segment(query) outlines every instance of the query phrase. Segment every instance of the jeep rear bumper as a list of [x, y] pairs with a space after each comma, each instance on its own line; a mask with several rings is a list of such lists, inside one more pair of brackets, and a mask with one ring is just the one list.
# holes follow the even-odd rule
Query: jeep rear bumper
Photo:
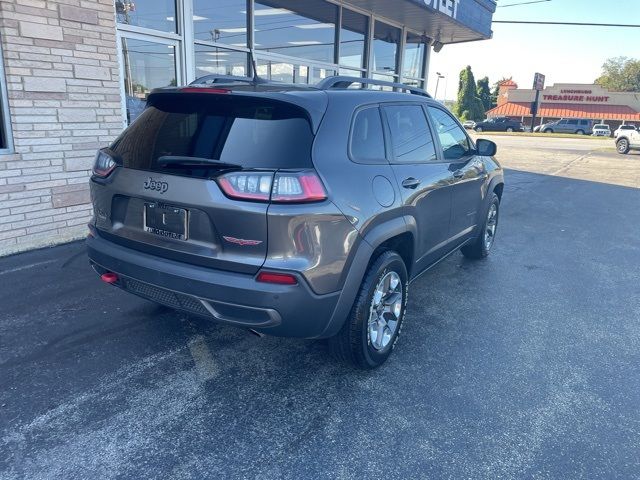
[[308, 338], [321, 338], [336, 334], [344, 319], [334, 317], [343, 315], [345, 308], [336, 308], [340, 301], [353, 302], [344, 296], [340, 291], [323, 295], [315, 294], [301, 275], [291, 272], [298, 280], [297, 285], [277, 285], [257, 282], [254, 276], [193, 265], [154, 256], [118, 245], [98, 236], [87, 238], [88, 253], [91, 264], [99, 275], [110, 271], [118, 275], [115, 285], [131, 293], [168, 306], [232, 325], [256, 330], [269, 335]]

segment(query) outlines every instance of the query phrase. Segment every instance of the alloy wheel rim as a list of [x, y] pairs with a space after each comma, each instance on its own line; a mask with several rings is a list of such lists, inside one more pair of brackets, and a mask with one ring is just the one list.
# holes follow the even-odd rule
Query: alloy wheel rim
[[618, 142], [618, 151], [623, 152], [626, 150], [626, 141], [624, 140], [622, 140]]
[[487, 218], [486, 227], [484, 236], [485, 246], [488, 251], [493, 244], [494, 239], [497, 226], [498, 214], [498, 210], [496, 204], [492, 203], [488, 213]]
[[388, 346], [397, 330], [402, 310], [403, 294], [403, 289], [402, 282], [398, 274], [392, 271], [387, 273], [381, 278], [376, 286], [371, 303], [370, 312], [368, 323], [368, 333], [369, 341], [375, 350], [381, 350]]

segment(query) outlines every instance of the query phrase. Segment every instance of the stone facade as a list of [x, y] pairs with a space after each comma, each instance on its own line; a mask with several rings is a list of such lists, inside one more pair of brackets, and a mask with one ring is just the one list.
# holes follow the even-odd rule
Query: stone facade
[[0, 30], [14, 148], [11, 154], [0, 154], [0, 256], [80, 238], [86, 234], [86, 226], [91, 214], [88, 186], [90, 170], [97, 149], [107, 145], [123, 128], [113, 0], [0, 0]]

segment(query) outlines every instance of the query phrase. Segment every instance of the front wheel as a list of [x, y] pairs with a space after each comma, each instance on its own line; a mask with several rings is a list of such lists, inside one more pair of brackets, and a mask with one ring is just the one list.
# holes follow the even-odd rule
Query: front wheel
[[477, 238], [471, 243], [464, 245], [461, 249], [462, 254], [466, 257], [472, 259], [479, 259], [487, 257], [494, 243], [498, 224], [499, 214], [499, 197], [493, 193], [483, 222]]
[[511, 127], [509, 127], [506, 129], [507, 130], [505, 131], [510, 133], [514, 131], [515, 130]]
[[400, 334], [406, 306], [408, 290], [408, 276], [405, 264], [401, 257], [394, 251], [383, 251], [368, 268], [349, 316], [338, 334], [329, 339], [329, 346], [334, 356], [340, 360], [363, 369], [373, 369], [383, 364], [391, 354]]
[[554, 133], [552, 129], [546, 128], [548, 129], [545, 129], [543, 133]]
[[482, 132], [483, 130], [483, 128], [481, 127], [476, 127], [475, 130], [477, 132]]
[[630, 149], [628, 140], [625, 138], [621, 138], [617, 140], [616, 145], [616, 149], [619, 154], [626, 154], [628, 153]]
[[577, 130], [576, 133], [578, 135], [583, 135], [586, 133], [582, 130]]

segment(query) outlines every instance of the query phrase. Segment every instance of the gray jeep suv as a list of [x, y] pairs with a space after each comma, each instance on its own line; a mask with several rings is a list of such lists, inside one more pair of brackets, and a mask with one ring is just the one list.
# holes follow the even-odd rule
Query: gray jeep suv
[[[87, 242], [90, 263], [105, 282], [158, 303], [263, 334], [328, 340], [335, 355], [360, 367], [373, 368], [383, 363], [394, 348], [402, 326], [410, 281], [458, 248], [469, 258], [485, 258], [494, 243], [503, 184], [503, 170], [493, 158], [496, 145], [486, 140], [472, 141], [456, 119], [422, 90], [402, 85], [350, 77], [331, 77], [312, 87], [206, 77], [189, 86], [157, 89], [148, 98], [146, 110], [107, 148], [98, 151], [90, 184], [94, 213]], [[367, 84], [382, 84], [397, 91], [367, 90]]]

